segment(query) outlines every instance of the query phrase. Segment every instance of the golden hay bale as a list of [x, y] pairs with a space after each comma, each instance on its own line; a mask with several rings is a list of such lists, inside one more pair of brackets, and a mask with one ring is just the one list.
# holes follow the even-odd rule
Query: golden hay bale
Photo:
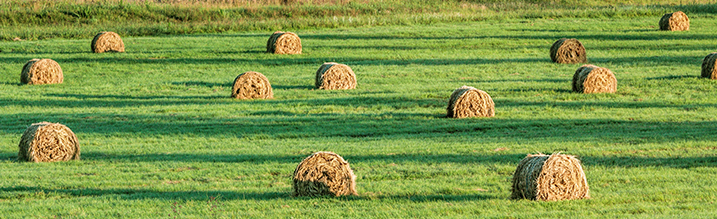
[[536, 154], [535, 155], [529, 154], [519, 164], [513, 176], [511, 199], [524, 199], [550, 201], [560, 200], [583, 199], [589, 198], [589, 188], [586, 178], [579, 160], [573, 156], [556, 153], [552, 155]]
[[447, 117], [457, 118], [478, 117], [491, 117], [495, 116], [495, 105], [491, 97], [486, 92], [469, 86], [463, 86], [453, 91], [448, 102], [447, 113]]
[[316, 152], [302, 161], [295, 170], [293, 176], [293, 196], [316, 196], [329, 195], [333, 196], [352, 195], [357, 195], [355, 184], [356, 178], [347, 161], [337, 154], [332, 152]]
[[572, 39], [562, 38], [557, 41], [551, 46], [550, 51], [550, 56], [552, 61], [558, 63], [564, 64], [583, 63], [587, 63], [586, 51], [582, 43], [576, 39]]
[[355, 74], [349, 66], [343, 64], [339, 64], [334, 62], [325, 63], [317, 70], [315, 80], [315, 86], [317, 89], [336, 90], [355, 89], [357, 82]]
[[118, 34], [113, 32], [101, 32], [94, 37], [91, 44], [91, 48], [94, 53], [101, 53], [109, 51], [118, 52], [124, 52], [125, 50], [124, 44], [122, 40]]
[[617, 81], [613, 73], [609, 69], [600, 67], [593, 65], [583, 65], [577, 69], [573, 77], [572, 86], [572, 90], [576, 92], [587, 93], [612, 93], [616, 92], [617, 85]]
[[63, 73], [61, 68], [59, 64], [53, 60], [49, 59], [32, 59], [26, 63], [23, 67], [21, 74], [21, 82], [25, 84], [55, 84], [62, 83], [64, 79]]
[[26, 129], [21, 138], [19, 145], [18, 159], [21, 161], [40, 162], [48, 162], [74, 160], [80, 160], [80, 147], [76, 136], [69, 128], [64, 125], [57, 123], [42, 122], [40, 123], [35, 123]]
[[269, 99], [273, 98], [273, 93], [272, 88], [267, 78], [263, 74], [256, 72], [252, 71], [248, 71], [236, 77], [233, 85], [231, 97], [238, 99]]
[[289, 32], [285, 32], [277, 31], [272, 34], [269, 39], [267, 43], [267, 52], [277, 54], [302, 54], [302, 47], [300, 38], [295, 33]]
[[685, 31], [689, 30], [689, 20], [688, 16], [684, 13], [680, 11], [677, 11], [677, 12], [665, 14], [660, 20], [659, 22], [660, 30], [681, 31]]
[[707, 55], [703, 60], [702, 67], [701, 76], [704, 77], [712, 79], [717, 79], [717, 69], [715, 69], [715, 65], [717, 61], [717, 52]]

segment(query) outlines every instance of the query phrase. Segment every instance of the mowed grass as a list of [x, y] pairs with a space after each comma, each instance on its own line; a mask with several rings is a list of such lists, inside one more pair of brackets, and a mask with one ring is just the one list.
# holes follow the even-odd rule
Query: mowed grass
[[[657, 31], [658, 17], [614, 19], [550, 19], [491, 21], [421, 26], [396, 26], [298, 31], [304, 47], [302, 55], [276, 55], [263, 53], [270, 31], [158, 37], [124, 37], [127, 53], [91, 54], [89, 39], [0, 42], [0, 176], [0, 211], [4, 217], [74, 218], [121, 217], [125, 218], [346, 217], [408, 218], [422, 217], [711, 217], [717, 213], [717, 90], [717, 82], [699, 77], [702, 58], [717, 49], [715, 18], [695, 16], [688, 32]], [[583, 162], [593, 199], [555, 202], [541, 202], [509, 199], [512, 174], [518, 162], [530, 152], [576, 154]], [[291, 197], [291, 176], [296, 165], [312, 152], [330, 150], [346, 157], [357, 176], [358, 197]], [[17, 145], [26, 126], [41, 121], [60, 122], [73, 129], [80, 141], [83, 158], [79, 161], [48, 163], [17, 163]], [[579, 64], [562, 65], [549, 62], [548, 47], [561, 37], [578, 38], [586, 47], [590, 63], [613, 70], [618, 80], [617, 94], [572, 94], [571, 79]], [[447, 100], [454, 89], [467, 84], [489, 92], [496, 104], [495, 118], [444, 119]], [[330, 60], [350, 65], [356, 73], [359, 85], [356, 90], [340, 91], [313, 90], [313, 79], [318, 66]], [[31, 58], [53, 58], [63, 67], [65, 83], [57, 85], [26, 86], [18, 83], [22, 65]], [[240, 101], [229, 98], [233, 78], [246, 71], [258, 71], [269, 77], [276, 99]]]

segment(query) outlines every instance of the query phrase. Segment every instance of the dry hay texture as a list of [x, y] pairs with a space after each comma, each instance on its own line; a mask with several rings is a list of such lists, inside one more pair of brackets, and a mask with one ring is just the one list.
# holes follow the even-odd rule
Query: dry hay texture
[[572, 39], [562, 38], [553, 44], [550, 49], [550, 56], [552, 61], [556, 63], [566, 64], [583, 63], [587, 63], [586, 51], [582, 43], [576, 39]]
[[701, 76], [704, 77], [712, 79], [717, 79], [717, 69], [715, 69], [715, 65], [717, 61], [717, 52], [709, 54], [705, 57], [703, 61], [702, 66]]
[[617, 86], [617, 81], [613, 73], [609, 69], [600, 67], [593, 65], [583, 65], [577, 69], [573, 77], [572, 84], [572, 90], [576, 92], [587, 93], [615, 93]]
[[491, 117], [495, 116], [495, 105], [489, 94], [481, 90], [468, 86], [462, 86], [453, 92], [450, 97], [447, 109], [447, 117], [457, 118], [478, 117]]
[[231, 97], [238, 99], [269, 99], [273, 98], [273, 91], [271, 86], [267, 78], [263, 74], [256, 72], [252, 71], [248, 71], [236, 77], [233, 85]]
[[40, 123], [35, 123], [26, 129], [21, 138], [19, 145], [18, 159], [21, 161], [38, 162], [48, 162], [74, 160], [80, 160], [80, 149], [77, 137], [67, 126], [57, 123], [42, 122]]
[[295, 33], [289, 32], [285, 32], [277, 31], [272, 34], [269, 39], [267, 43], [267, 52], [277, 54], [302, 54], [302, 47], [300, 38]]
[[589, 198], [589, 188], [586, 178], [579, 160], [573, 156], [556, 153], [552, 155], [536, 154], [528, 154], [519, 164], [513, 176], [512, 192], [511, 199], [524, 199], [548, 201], [580, 199], [585, 199]]
[[315, 86], [317, 89], [336, 90], [354, 89], [357, 84], [356, 76], [352, 69], [349, 66], [332, 62], [325, 63], [316, 71]]
[[53, 60], [49, 59], [32, 59], [26, 63], [23, 67], [21, 74], [21, 82], [24, 84], [56, 84], [63, 83], [64, 78], [62, 70], [59, 64]]
[[685, 31], [689, 30], [689, 20], [688, 16], [684, 13], [680, 11], [677, 11], [677, 12], [665, 14], [660, 20], [659, 22], [660, 30], [681, 31]]
[[347, 161], [337, 154], [332, 152], [316, 152], [302, 161], [295, 170], [293, 176], [293, 196], [319, 196], [328, 195], [332, 196], [353, 195], [357, 195], [355, 186], [356, 184], [355, 180], [356, 178]]
[[125, 50], [124, 44], [122, 40], [118, 34], [113, 32], [102, 32], [97, 34], [92, 41], [91, 46], [93, 53], [101, 53], [110, 51], [115, 52], [124, 52]]

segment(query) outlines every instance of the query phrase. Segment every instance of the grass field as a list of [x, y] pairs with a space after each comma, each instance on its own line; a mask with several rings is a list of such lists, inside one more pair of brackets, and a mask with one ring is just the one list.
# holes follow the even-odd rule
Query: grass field
[[[717, 49], [715, 15], [692, 16], [690, 32], [657, 32], [659, 16], [618, 18], [517, 19], [423, 25], [297, 30], [305, 49], [302, 55], [286, 56], [263, 53], [270, 32], [243, 32], [147, 37], [124, 37], [127, 53], [90, 53], [90, 38], [0, 42], [0, 176], [0, 217], [77, 218], [119, 217], [123, 218], [348, 217], [404, 218], [463, 217], [713, 217], [717, 212], [717, 100], [716, 81], [699, 78], [702, 58]], [[593, 199], [572, 201], [542, 202], [509, 199], [511, 178], [517, 164], [527, 153], [570, 153], [582, 159]], [[291, 198], [291, 174], [298, 163], [314, 151], [332, 150], [348, 160], [357, 176], [358, 197]], [[26, 126], [39, 121], [61, 122], [76, 132], [82, 147], [82, 160], [56, 163], [17, 163], [17, 145]], [[590, 63], [613, 70], [618, 80], [618, 93], [588, 95], [569, 92], [573, 74], [580, 65], [551, 64], [548, 52], [551, 43], [562, 37], [576, 37], [585, 45]], [[467, 84], [489, 92], [496, 104], [495, 118], [444, 119], [447, 100], [453, 89]], [[358, 88], [347, 91], [312, 90], [315, 70], [327, 60], [349, 64], [358, 75]], [[273, 85], [275, 100], [242, 101], [229, 98], [233, 78], [249, 70], [264, 73]], [[66, 82], [58, 85], [27, 86], [18, 84], [22, 65], [31, 58], [52, 58], [62, 66]]]
[[58, 38], [72, 39], [89, 38], [101, 31], [113, 30], [123, 36], [161, 36], [165, 35], [256, 31], [260, 32], [291, 29], [312, 30], [328, 28], [369, 27], [397, 25], [422, 25], [489, 20], [498, 21], [513, 19], [599, 18], [619, 19], [635, 17], [653, 17], [676, 11], [683, 11], [691, 16], [714, 16], [717, 12], [717, 0], [499, 0], [283, 0], [64, 0], [5, 0], [0, 3], [0, 40], [32, 40]]

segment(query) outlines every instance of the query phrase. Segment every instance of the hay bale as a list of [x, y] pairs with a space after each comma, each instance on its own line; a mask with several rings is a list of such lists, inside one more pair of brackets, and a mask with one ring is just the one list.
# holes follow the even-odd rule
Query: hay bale
[[684, 13], [680, 11], [677, 11], [677, 12], [665, 14], [663, 16], [660, 20], [659, 22], [660, 30], [679, 31], [685, 31], [689, 30], [689, 20], [688, 16]]
[[74, 160], [80, 160], [80, 147], [76, 136], [69, 128], [64, 125], [57, 123], [42, 122], [40, 123], [35, 123], [26, 129], [21, 138], [19, 145], [18, 159], [21, 161], [38, 162], [48, 162]]
[[357, 195], [355, 186], [356, 184], [355, 180], [356, 178], [347, 161], [337, 154], [332, 152], [316, 152], [302, 161], [295, 170], [293, 176], [293, 196], [318, 196], [329, 195], [333, 196], [352, 195]]
[[248, 71], [236, 77], [233, 84], [232, 92], [231, 97], [238, 99], [269, 99], [273, 98], [273, 93], [272, 88], [267, 78], [263, 74], [256, 72], [252, 71]]
[[457, 118], [478, 117], [491, 117], [495, 116], [495, 105], [491, 97], [486, 92], [469, 86], [463, 86], [453, 91], [448, 102], [447, 113], [447, 117]]
[[272, 34], [269, 39], [267, 43], [267, 52], [277, 54], [302, 54], [302, 47], [300, 38], [295, 33], [289, 32], [285, 32], [277, 31]]
[[24, 84], [58, 84], [63, 82], [64, 78], [62, 70], [59, 64], [53, 60], [49, 59], [32, 59], [26, 63], [23, 67], [21, 74], [21, 82]]
[[550, 51], [550, 56], [552, 61], [556, 63], [566, 64], [581, 63], [587, 63], [586, 51], [582, 43], [576, 39], [572, 39], [562, 38], [557, 41], [551, 46]]
[[572, 90], [576, 92], [587, 93], [612, 93], [616, 92], [617, 81], [613, 73], [609, 69], [600, 67], [593, 65], [583, 65], [577, 69], [573, 77], [572, 84]]
[[343, 64], [339, 64], [334, 62], [325, 63], [317, 70], [315, 80], [315, 86], [317, 89], [336, 90], [340, 90], [353, 89], [357, 86], [357, 82], [355, 74], [349, 66]]
[[110, 51], [115, 52], [124, 52], [125, 50], [124, 44], [122, 40], [118, 34], [113, 32], [101, 32], [94, 37], [91, 44], [91, 48], [94, 53], [101, 53]]
[[589, 188], [586, 178], [579, 160], [573, 156], [556, 153], [552, 155], [536, 154], [535, 155], [529, 154], [520, 162], [513, 176], [511, 199], [524, 199], [550, 201], [561, 200], [584, 199], [589, 198]]
[[703, 60], [702, 67], [701, 76], [704, 77], [712, 79], [717, 79], [717, 69], [715, 69], [715, 65], [717, 61], [717, 51], [706, 56]]

